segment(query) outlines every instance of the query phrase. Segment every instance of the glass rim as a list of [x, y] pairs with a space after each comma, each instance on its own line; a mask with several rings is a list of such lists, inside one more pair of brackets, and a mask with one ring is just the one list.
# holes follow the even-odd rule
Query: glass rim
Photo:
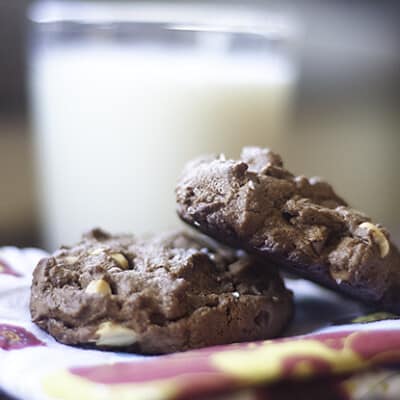
[[163, 24], [165, 28], [175, 30], [239, 33], [252, 33], [279, 39], [289, 39], [295, 36], [298, 30], [297, 24], [293, 17], [258, 6], [247, 6], [231, 4], [167, 3], [157, 2], [97, 1], [74, 1], [47, 0], [34, 3], [28, 8], [28, 19], [33, 23], [42, 24], [67, 23], [71, 22], [85, 24], [140, 23], [145, 24]]

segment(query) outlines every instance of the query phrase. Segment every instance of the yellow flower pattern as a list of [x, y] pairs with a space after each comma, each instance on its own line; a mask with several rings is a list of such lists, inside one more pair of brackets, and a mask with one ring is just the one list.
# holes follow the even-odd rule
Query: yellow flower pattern
[[[352, 374], [393, 361], [400, 361], [400, 342], [400, 334], [396, 331], [356, 331], [318, 334], [294, 338], [225, 346], [160, 357], [149, 361], [129, 362], [59, 371], [46, 377], [42, 383], [45, 392], [49, 397], [64, 400], [145, 400], [152, 399], [157, 400], [190, 399], [193, 395], [197, 395], [218, 392], [224, 392], [255, 387], [264, 387], [282, 382], [304, 382], [320, 377], [331, 378], [335, 384], [345, 374]], [[341, 392], [351, 393], [354, 389], [351, 380], [343, 381], [340, 387]]]

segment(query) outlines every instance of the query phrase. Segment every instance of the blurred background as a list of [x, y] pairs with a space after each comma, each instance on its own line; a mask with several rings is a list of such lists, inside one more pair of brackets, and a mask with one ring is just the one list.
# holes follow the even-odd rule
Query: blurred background
[[76, 239], [81, 231], [97, 224], [109, 229], [145, 232], [174, 226], [173, 182], [186, 160], [203, 151], [223, 151], [232, 157], [244, 143], [269, 146], [284, 155], [288, 167], [298, 174], [322, 176], [332, 183], [343, 198], [391, 229], [397, 243], [400, 236], [400, 157], [400, 23], [400, 9], [395, 2], [338, 1], [262, 1], [210, 2], [204, 14], [191, 10], [186, 1], [139, 7], [135, 1], [125, 1], [120, 9], [116, 2], [44, 2], [28, 15], [29, 2], [25, 0], [0, 1], [0, 245], [41, 246], [51, 248]]

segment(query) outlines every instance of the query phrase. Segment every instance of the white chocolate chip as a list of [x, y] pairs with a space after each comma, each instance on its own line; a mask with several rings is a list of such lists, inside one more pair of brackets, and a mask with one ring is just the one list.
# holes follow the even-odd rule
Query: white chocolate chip
[[99, 329], [95, 332], [98, 337], [96, 341], [96, 345], [101, 346], [109, 346], [116, 347], [129, 346], [137, 341], [137, 334], [133, 330], [116, 323], [107, 321], [100, 324]]
[[383, 232], [376, 226], [373, 224], [369, 222], [365, 222], [361, 224], [360, 223], [359, 228], [362, 230], [367, 230], [371, 235], [374, 242], [378, 245], [381, 258], [382, 258], [386, 257], [389, 253], [390, 249], [390, 244]]
[[111, 289], [108, 283], [103, 279], [99, 279], [101, 280], [95, 280], [89, 283], [85, 290], [86, 293], [91, 294], [111, 295], [112, 293]]
[[232, 293], [233, 297], [238, 298], [240, 297], [240, 293], [236, 291]]
[[128, 269], [129, 266], [128, 261], [124, 255], [120, 253], [113, 253], [109, 256], [123, 269]]
[[235, 263], [230, 264], [228, 268], [230, 273], [235, 275], [240, 273], [251, 265], [251, 260], [248, 258], [241, 258], [234, 262]]
[[315, 185], [319, 183], [325, 183], [324, 179], [322, 177], [318, 176], [312, 176], [314, 177], [310, 177], [308, 180], [310, 184], [311, 185]]
[[64, 258], [64, 263], [69, 265], [72, 264], [76, 263], [78, 261], [78, 257], [76, 256], [68, 256]]

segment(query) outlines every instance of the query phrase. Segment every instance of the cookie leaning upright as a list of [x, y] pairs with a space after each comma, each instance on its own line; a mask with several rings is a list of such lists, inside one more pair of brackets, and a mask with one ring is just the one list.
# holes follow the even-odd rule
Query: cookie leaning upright
[[305, 278], [395, 312], [400, 312], [400, 253], [390, 240], [389, 234], [382, 226], [375, 224], [365, 215], [349, 207], [333, 190], [331, 186], [317, 178], [308, 179], [303, 176], [295, 176], [284, 168], [280, 156], [267, 149], [249, 147], [243, 149], [240, 160], [227, 160], [223, 157], [211, 156], [194, 160], [187, 165], [176, 188], [178, 214], [183, 220], [204, 233], [222, 242], [264, 256], [266, 260], [272, 260]]
[[287, 290], [274, 268], [263, 268], [256, 260], [227, 249], [217, 248], [199, 238], [183, 232], [160, 235], [147, 240], [140, 240], [128, 235], [113, 236], [99, 230], [95, 230], [84, 236], [81, 242], [72, 247], [63, 247], [52, 256], [41, 260], [34, 272], [30, 305], [32, 320], [59, 341], [67, 344], [88, 345], [106, 349], [117, 349], [148, 354], [158, 354], [220, 344], [268, 338], [276, 336], [288, 322], [292, 313], [292, 293]]

